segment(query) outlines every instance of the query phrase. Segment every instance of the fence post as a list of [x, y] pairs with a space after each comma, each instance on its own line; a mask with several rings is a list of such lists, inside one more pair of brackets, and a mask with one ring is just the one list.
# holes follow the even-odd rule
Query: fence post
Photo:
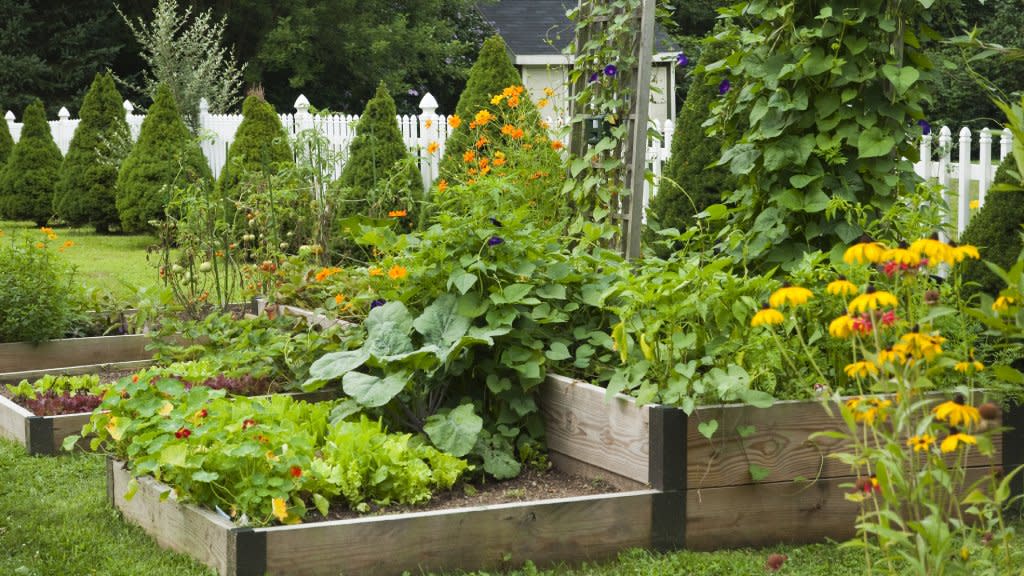
[[930, 131], [922, 136], [919, 149], [920, 151], [920, 161], [921, 171], [919, 175], [926, 180], [935, 176], [932, 164], [932, 146], [933, 136]]
[[1000, 161], [1003, 161], [1012, 151], [1012, 139], [1013, 139], [1011, 131], [1003, 128], [1000, 140]]
[[418, 104], [421, 111], [419, 118], [419, 133], [418, 144], [420, 160], [419, 164], [425, 192], [429, 189], [437, 172], [438, 166], [437, 161], [438, 151], [436, 150], [432, 153], [427, 150], [431, 142], [437, 142], [437, 114], [438, 102], [428, 91]]
[[969, 128], [963, 127], [959, 134], [958, 199], [958, 211], [957, 234], [958, 239], [966, 227], [969, 216], [971, 161], [971, 148], [972, 136]]
[[[942, 188], [942, 198], [947, 207], [949, 206], [949, 185], [950, 177], [949, 172], [951, 157], [951, 131], [947, 126], [943, 126], [940, 130], [939, 140], [940, 152], [940, 157], [938, 165], [938, 182]], [[948, 236], [944, 230], [940, 235], [940, 239], [945, 242], [949, 240]], [[949, 215], [948, 210], [944, 222], [948, 225]]]
[[[218, 136], [212, 129], [208, 100], [204, 96], [199, 102], [198, 128], [201, 148], [214, 177], [217, 178], [221, 168], [217, 152], [218, 142]], [[226, 150], [224, 156], [226, 163]]]
[[68, 152], [71, 136], [69, 129], [70, 113], [66, 107], [61, 107], [58, 113], [57, 134], [55, 140], [63, 156]]
[[[16, 118], [12, 110], [8, 110], [4, 117], [8, 125], [8, 131], [14, 139], [14, 125]], [[17, 139], [14, 140], [17, 141]]]
[[994, 171], [992, 167], [991, 149], [992, 143], [992, 139], [991, 130], [986, 127], [981, 130], [979, 141], [980, 147], [980, 165], [981, 173], [979, 181], [979, 186], [978, 205], [980, 209], [985, 203], [987, 191], [994, 177]]
[[125, 112], [125, 120], [129, 128], [129, 136], [132, 141], [138, 140], [137, 139], [139, 131], [135, 125], [136, 123], [133, 115], [134, 107], [130, 101], [126, 99], [123, 102], [122, 106]]

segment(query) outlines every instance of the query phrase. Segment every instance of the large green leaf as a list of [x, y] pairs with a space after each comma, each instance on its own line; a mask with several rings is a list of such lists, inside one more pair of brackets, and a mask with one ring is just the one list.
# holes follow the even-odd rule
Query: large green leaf
[[883, 132], [877, 125], [861, 132], [857, 142], [858, 153], [861, 158], [881, 157], [887, 154], [893, 149], [895, 142], [893, 138]]
[[364, 348], [328, 353], [314, 361], [309, 370], [309, 381], [326, 381], [335, 379], [343, 376], [347, 373], [360, 367], [369, 359], [370, 353]]
[[469, 453], [475, 445], [483, 425], [483, 420], [474, 413], [474, 406], [470, 404], [464, 404], [445, 414], [436, 414], [429, 417], [423, 427], [424, 431], [437, 448], [454, 456], [461, 457]]
[[404, 389], [410, 375], [406, 372], [400, 372], [388, 375], [384, 379], [359, 372], [348, 372], [343, 379], [343, 391], [361, 405], [367, 407], [378, 407], [386, 404]]
[[399, 301], [389, 302], [370, 311], [364, 323], [367, 330], [367, 338], [364, 348], [368, 350], [371, 355], [379, 358], [407, 353], [413, 350], [413, 344], [410, 337], [413, 326], [413, 320], [404, 304]]
[[447, 356], [447, 351], [454, 347], [470, 328], [471, 319], [458, 313], [457, 298], [450, 294], [444, 294], [428, 306], [423, 312], [413, 323], [415, 330], [424, 336], [424, 344], [436, 346], [442, 352], [442, 356]]
[[889, 64], [882, 66], [882, 73], [892, 84], [896, 90], [898, 95], [902, 96], [920, 77], [920, 73], [916, 68], [908, 66], [903, 67], [899, 67]]

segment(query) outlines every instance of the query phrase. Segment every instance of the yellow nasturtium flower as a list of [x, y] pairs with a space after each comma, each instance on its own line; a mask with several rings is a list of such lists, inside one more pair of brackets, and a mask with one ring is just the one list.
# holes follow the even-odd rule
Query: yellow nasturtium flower
[[288, 518], [287, 502], [282, 498], [272, 498], [272, 513], [280, 522], [285, 522]]

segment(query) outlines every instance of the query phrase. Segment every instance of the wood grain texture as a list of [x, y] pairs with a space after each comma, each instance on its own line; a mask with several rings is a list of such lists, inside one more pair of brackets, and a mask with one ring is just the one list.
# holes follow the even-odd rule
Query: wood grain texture
[[[90, 419], [92, 413], [82, 413], [47, 417], [51, 422], [53, 429], [53, 438], [54, 454], [59, 454], [63, 452], [62, 445], [65, 438], [72, 435], [81, 434], [82, 428]], [[80, 441], [80, 445], [84, 447], [88, 444]]]
[[12, 383], [16, 384], [23, 380], [33, 381], [41, 378], [46, 375], [64, 375], [69, 376], [87, 374], [96, 374], [102, 376], [109, 373], [127, 370], [140, 370], [152, 364], [152, 360], [137, 360], [134, 361], [84, 365], [15, 372], [0, 373], [0, 384]]
[[30, 412], [6, 397], [0, 395], [0, 437], [12, 440], [24, 446], [27, 444], [27, 438], [26, 419], [34, 415]]
[[540, 405], [545, 424], [547, 446], [551, 450], [613, 473], [645, 484], [649, 483], [649, 408], [637, 406], [633, 399], [620, 395], [609, 400], [604, 389], [562, 376], [550, 375], [540, 387]]
[[[833, 414], [829, 415], [819, 401], [781, 401], [766, 410], [743, 405], [710, 406], [697, 409], [689, 419], [687, 434], [687, 487], [692, 488], [708, 488], [753, 484], [749, 469], [752, 464], [771, 470], [764, 482], [785, 482], [800, 477], [808, 479], [844, 477], [852, 474], [848, 466], [826, 455], [845, 449], [841, 440], [826, 438], [808, 439], [812, 433], [828, 430], [846, 430], [838, 409], [833, 405]], [[718, 429], [710, 441], [699, 433], [698, 425], [712, 419], [719, 421]], [[981, 467], [992, 460], [973, 450], [967, 465]], [[736, 429], [743, 426], [754, 426], [754, 434], [742, 439]], [[998, 460], [1002, 444], [1002, 435], [994, 435], [993, 440]]]
[[21, 342], [0, 344], [0, 373], [26, 371], [151, 359], [152, 353], [145, 349], [150, 342], [150, 337], [145, 335], [122, 335], [67, 339], [46, 341], [35, 345]]
[[484, 569], [517, 566], [529, 559], [539, 565], [611, 558], [624, 549], [650, 546], [652, 503], [656, 491], [646, 490], [636, 492], [406, 514], [321, 523], [302, 526], [287, 526], [258, 529], [266, 532], [268, 573], [278, 575], [312, 576], [327, 575], [395, 575], [407, 570], [415, 574], [428, 570]]
[[141, 527], [156, 540], [161, 547], [185, 553], [217, 571], [220, 575], [226, 575], [228, 563], [227, 554], [232, 524], [216, 515], [193, 506], [178, 503], [173, 495], [161, 503], [160, 494], [168, 488], [149, 477], [138, 478], [138, 489], [132, 500], [126, 500], [125, 496], [131, 477], [129, 471], [125, 470], [121, 462], [111, 460], [107, 462], [111, 468], [107, 478], [113, 488], [107, 492], [113, 497], [113, 504], [123, 515], [126, 520]]

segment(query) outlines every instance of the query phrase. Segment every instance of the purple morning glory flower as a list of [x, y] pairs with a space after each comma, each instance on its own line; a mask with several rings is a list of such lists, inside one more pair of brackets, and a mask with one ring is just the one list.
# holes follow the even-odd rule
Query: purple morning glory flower
[[489, 217], [489, 222], [490, 220], [491, 224], [497, 227], [501, 227], [503, 226], [501, 222], [495, 218], [493, 217]]
[[487, 242], [489, 246], [496, 246], [501, 244], [505, 242], [504, 241], [501, 237], [497, 236], [492, 236]]
[[719, 88], [719, 94], [722, 95], [726, 94], [731, 88], [731, 84], [730, 79], [726, 78], [721, 81]]
[[931, 127], [929, 121], [922, 119], [917, 122], [920, 127], [921, 127], [923, 135], [929, 135], [931, 131]]
[[377, 299], [372, 301], [370, 305], [370, 309], [373, 309], [382, 306], [386, 303], [386, 301], [382, 299]]
[[419, 91], [414, 88], [410, 88], [407, 93], [411, 96], [417, 96], [419, 95]]
[[681, 51], [676, 57], [677, 65], [681, 67], [684, 67], [688, 65], [689, 61], [688, 57]]
[[597, 81], [599, 77], [599, 72], [596, 72], [592, 73], [589, 79], [589, 83], [593, 83]]
[[616, 75], [617, 71], [617, 67], [612, 64], [608, 64], [604, 69], [604, 74], [607, 76], [612, 77]]

